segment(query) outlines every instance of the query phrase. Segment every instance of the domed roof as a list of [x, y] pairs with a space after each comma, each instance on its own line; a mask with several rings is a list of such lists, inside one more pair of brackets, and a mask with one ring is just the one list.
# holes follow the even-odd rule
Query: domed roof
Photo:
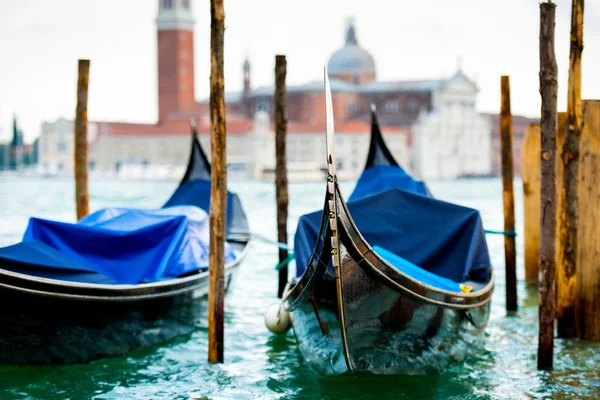
[[347, 28], [345, 46], [334, 53], [331, 57], [328, 63], [328, 71], [330, 75], [375, 75], [375, 63], [371, 55], [365, 50], [358, 46], [354, 24], [350, 21]]

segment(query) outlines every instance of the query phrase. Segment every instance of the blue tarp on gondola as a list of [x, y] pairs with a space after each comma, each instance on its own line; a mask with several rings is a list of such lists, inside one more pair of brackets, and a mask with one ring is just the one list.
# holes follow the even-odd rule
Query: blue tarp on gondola
[[364, 170], [357, 182], [356, 186], [348, 201], [357, 200], [366, 196], [379, 193], [389, 189], [396, 188], [430, 197], [433, 197], [424, 183], [420, 181], [415, 180], [400, 167], [388, 165], [377, 165]]
[[[196, 179], [181, 184], [166, 203], [164, 207], [169, 207], [177, 205], [195, 205], [208, 213], [210, 208], [211, 181]], [[227, 205], [226, 214], [227, 231], [248, 232], [249, 230], [246, 217], [242, 207], [241, 202], [237, 194], [227, 191]]]
[[[389, 189], [384, 191], [347, 203], [351, 216], [366, 241], [372, 246], [379, 246], [395, 254], [428, 271], [457, 282], [462, 282], [466, 280], [487, 281], [491, 264], [479, 211], [421, 195], [397, 189]], [[300, 277], [318, 239], [318, 231], [320, 226], [322, 210], [300, 217], [295, 237], [294, 245], [297, 273]]]
[[[146, 210], [119, 208], [107, 208], [89, 215], [74, 224], [35, 218], [31, 218], [21, 243], [0, 249], [0, 259], [5, 269], [30, 273], [35, 270], [44, 271], [41, 276], [51, 277], [63, 273], [66, 280], [76, 280], [82, 282], [134, 284], [142, 282], [152, 282], [173, 278], [199, 269], [206, 270], [208, 265], [209, 227], [207, 212], [195, 206], [174, 206], [155, 210]], [[225, 243], [225, 263], [235, 258], [232, 248]]]

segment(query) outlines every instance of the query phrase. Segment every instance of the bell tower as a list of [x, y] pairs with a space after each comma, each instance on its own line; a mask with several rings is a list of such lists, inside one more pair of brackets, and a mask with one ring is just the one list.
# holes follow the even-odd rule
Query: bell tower
[[192, 112], [196, 104], [194, 93], [194, 20], [191, 9], [191, 0], [159, 0], [158, 15], [156, 20], [158, 39], [158, 94], [159, 124], [167, 121], [171, 113], [178, 112]]

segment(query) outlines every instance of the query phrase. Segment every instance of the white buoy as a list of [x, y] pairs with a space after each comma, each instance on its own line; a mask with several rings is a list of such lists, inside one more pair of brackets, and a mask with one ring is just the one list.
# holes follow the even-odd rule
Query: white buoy
[[268, 329], [272, 332], [278, 334], [286, 333], [290, 329], [291, 325], [291, 321], [289, 313], [284, 308], [282, 303], [277, 303], [270, 306], [267, 310], [265, 314], [265, 324]]

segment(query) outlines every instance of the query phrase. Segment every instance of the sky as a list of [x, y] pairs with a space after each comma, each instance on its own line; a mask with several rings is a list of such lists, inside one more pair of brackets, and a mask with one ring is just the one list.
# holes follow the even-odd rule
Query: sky
[[[456, 70], [459, 58], [463, 71], [480, 87], [476, 107], [482, 112], [499, 112], [500, 75], [510, 75], [512, 113], [534, 117], [540, 114], [539, 76], [539, 2], [535, 0], [451, 0], [390, 1], [386, 0], [225, 0], [225, 87], [228, 92], [242, 89], [242, 63], [246, 56], [252, 64], [252, 87], [273, 85], [275, 54], [286, 54], [288, 66], [287, 84], [297, 84], [322, 79], [322, 71], [332, 53], [343, 45], [347, 18], [354, 18], [359, 45], [369, 51], [375, 60], [378, 80], [434, 79], [451, 76]], [[16, 115], [28, 143], [39, 135], [42, 122], [75, 117], [77, 60], [84, 57], [91, 60], [88, 114], [90, 120], [155, 123], [157, 119], [157, 42], [155, 21], [159, 0], [0, 0], [0, 142], [10, 138], [12, 116]], [[600, 98], [600, 49], [600, 0], [587, 0], [585, 5], [582, 98]], [[209, 96], [210, 6], [208, 0], [191, 0], [195, 19], [195, 93], [198, 100]], [[556, 48], [559, 77], [558, 107], [560, 111], [566, 109], [566, 99], [571, 0], [557, 0]]]

